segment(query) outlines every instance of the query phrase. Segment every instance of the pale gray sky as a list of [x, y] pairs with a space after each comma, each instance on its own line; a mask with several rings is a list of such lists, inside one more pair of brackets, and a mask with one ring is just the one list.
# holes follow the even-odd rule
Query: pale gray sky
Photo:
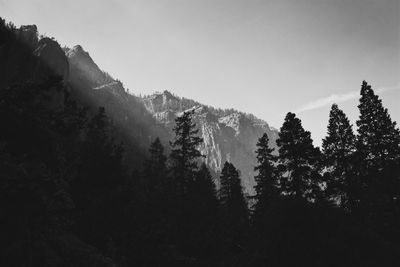
[[357, 116], [358, 93], [363, 79], [367, 80], [380, 94], [393, 119], [400, 122], [400, 0], [252, 0], [104, 0], [0, 0], [0, 16], [17, 24], [36, 24], [42, 33], [54, 37], [63, 45], [71, 46], [81, 44], [102, 68], [120, 80], [134, 93], [148, 94], [154, 91], [168, 89], [175, 93], [213, 106], [225, 108], [230, 107], [255, 114], [279, 129], [287, 111], [297, 112], [307, 130], [311, 131], [317, 146], [325, 135], [330, 105], [336, 100], [354, 123]]

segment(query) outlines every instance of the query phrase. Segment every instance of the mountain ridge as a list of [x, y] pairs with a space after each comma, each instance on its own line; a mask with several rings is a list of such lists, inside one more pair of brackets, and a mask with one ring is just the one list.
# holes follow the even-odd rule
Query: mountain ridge
[[[156, 137], [160, 137], [166, 148], [167, 153], [170, 149], [168, 143], [173, 137], [173, 129], [175, 118], [185, 111], [195, 109], [194, 120], [204, 141], [200, 149], [206, 157], [205, 162], [216, 173], [220, 173], [224, 161], [231, 161], [242, 173], [242, 183], [247, 193], [254, 194], [254, 167], [256, 163], [255, 150], [258, 139], [265, 131], [270, 139], [271, 146], [275, 148], [278, 131], [272, 127], [265, 121], [251, 114], [232, 109], [222, 109], [203, 104], [191, 99], [178, 96], [167, 90], [149, 95], [141, 96], [129, 93], [122, 83], [101, 69], [81, 45], [76, 45], [71, 48], [66, 47], [62, 48], [53, 38], [38, 38], [37, 26], [33, 25], [22, 26], [24, 38], [29, 44], [40, 47], [37, 53], [71, 85], [72, 94], [94, 110], [99, 106], [104, 106], [113, 123], [120, 132], [121, 140], [125, 143], [135, 143], [133, 147], [127, 149], [128, 159], [127, 165], [133, 160], [138, 163], [132, 168], [139, 168], [142, 160], [135, 158], [135, 148], [146, 154], [150, 144]], [[216, 182], [218, 187], [218, 178]]]

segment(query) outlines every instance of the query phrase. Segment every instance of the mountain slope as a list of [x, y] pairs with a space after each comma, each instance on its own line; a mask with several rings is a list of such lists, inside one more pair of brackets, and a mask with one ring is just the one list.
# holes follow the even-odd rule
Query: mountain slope
[[95, 109], [99, 106], [105, 107], [107, 113], [112, 120], [119, 138], [125, 145], [125, 162], [131, 169], [140, 168], [144, 159], [142, 155], [146, 155], [150, 143], [158, 136], [163, 140], [167, 140], [169, 136], [164, 126], [156, 121], [146, 109], [141, 102], [136, 96], [128, 94], [120, 81], [113, 78], [107, 73], [101, 70], [86, 51], [79, 45], [70, 49], [65, 47], [64, 51], [69, 63], [69, 82], [72, 86], [73, 90], [73, 95], [86, 105]]
[[[77, 45], [71, 49], [64, 49], [69, 63], [69, 80], [73, 87], [80, 89], [75, 92], [80, 99], [85, 99], [90, 106], [104, 106], [123, 136], [123, 140], [133, 141], [142, 151], [146, 151], [151, 141], [158, 136], [169, 151], [168, 141], [173, 138], [174, 119], [186, 110], [195, 109], [195, 121], [204, 140], [201, 151], [206, 157], [207, 164], [214, 172], [218, 173], [226, 160], [231, 161], [242, 173], [243, 185], [247, 193], [252, 194], [254, 183], [254, 173], [253, 169], [256, 163], [255, 151], [258, 138], [266, 131], [271, 141], [271, 146], [275, 147], [275, 141], [277, 137], [277, 131], [269, 126], [266, 122], [251, 115], [231, 109], [226, 110], [218, 109], [201, 104], [193, 100], [178, 97], [167, 91], [148, 96], [140, 97], [128, 94], [122, 83], [100, 69], [90, 56], [81, 46]], [[135, 163], [141, 160], [134, 158], [135, 151], [127, 151]]]

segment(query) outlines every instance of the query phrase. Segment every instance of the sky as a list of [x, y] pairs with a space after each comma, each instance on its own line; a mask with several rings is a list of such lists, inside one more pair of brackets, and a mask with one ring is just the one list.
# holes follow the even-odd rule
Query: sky
[[134, 94], [150, 94], [155, 91], [168, 90], [180, 96], [194, 99], [202, 103], [223, 108], [233, 108], [253, 114], [265, 120], [272, 126], [279, 129], [287, 112], [295, 112], [302, 121], [305, 129], [310, 131], [316, 145], [320, 145], [328, 123], [330, 106], [335, 102], [343, 109], [354, 125], [358, 115], [357, 105], [362, 81], [366, 80], [379, 95], [394, 120], [400, 122], [400, 0], [186, 0], [61, 0], [0, 0], [0, 16], [19, 25], [36, 24], [41, 34], [55, 38], [59, 43], [71, 47], [79, 43], [87, 51], [101, 68], [120, 80]]

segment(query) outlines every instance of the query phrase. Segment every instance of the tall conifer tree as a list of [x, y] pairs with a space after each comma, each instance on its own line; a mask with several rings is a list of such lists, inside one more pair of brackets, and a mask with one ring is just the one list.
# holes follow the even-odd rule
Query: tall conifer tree
[[331, 108], [327, 136], [323, 139], [322, 146], [323, 157], [324, 175], [327, 187], [326, 189], [328, 198], [336, 200], [340, 206], [350, 211], [356, 205], [356, 192], [358, 191], [359, 187], [356, 182], [356, 177], [352, 166], [355, 150], [355, 136], [353, 132], [352, 127], [345, 113], [340, 109], [339, 109], [337, 104], [333, 104]]
[[221, 220], [224, 238], [228, 247], [236, 246], [237, 247], [241, 247], [240, 243], [242, 243], [249, 221], [247, 203], [243, 193], [239, 172], [232, 163], [226, 162], [225, 163], [221, 173], [220, 180], [221, 187], [218, 193], [220, 202]]
[[254, 216], [257, 217], [265, 212], [265, 208], [277, 193], [276, 182], [276, 168], [274, 164], [278, 158], [271, 153], [275, 150], [269, 147], [269, 140], [268, 136], [265, 132], [262, 137], [258, 140], [257, 145], [257, 149], [256, 151], [258, 164], [255, 169], [258, 173], [255, 177], [256, 184], [255, 189], [256, 193], [255, 197], [256, 203], [254, 212], [255, 212]]
[[212, 213], [216, 211], [218, 201], [216, 189], [214, 181], [208, 168], [203, 162], [199, 170], [196, 174], [196, 177], [192, 191], [193, 194], [198, 200], [199, 209], [206, 213]]
[[400, 134], [399, 130], [396, 126], [396, 122], [392, 121], [387, 109], [383, 107], [381, 99], [375, 94], [370, 85], [365, 81], [362, 82], [360, 103], [358, 106], [360, 112], [360, 116], [357, 122], [358, 129], [357, 146], [358, 151], [364, 163], [364, 171], [381, 169], [388, 165], [400, 159]]
[[145, 162], [144, 171], [143, 175], [145, 180], [144, 182], [147, 193], [151, 193], [155, 191], [160, 191], [162, 186], [165, 184], [166, 176], [166, 162], [167, 158], [164, 154], [164, 148], [161, 143], [160, 139], [157, 137], [154, 141], [150, 146], [149, 151], [149, 158]]
[[362, 206], [364, 207], [365, 215], [372, 221], [379, 221], [383, 223], [387, 226], [395, 222], [395, 217], [399, 218], [400, 183], [400, 131], [396, 126], [396, 122], [392, 121], [387, 109], [383, 107], [381, 99], [375, 94], [370, 85], [363, 81], [361, 89], [361, 96], [359, 106], [360, 116], [357, 122], [358, 130], [357, 142], [356, 144], [359, 160], [359, 172], [362, 179], [364, 188]]
[[208, 257], [214, 259], [219, 256], [217, 252], [220, 244], [218, 236], [219, 232], [218, 225], [218, 202], [215, 184], [212, 176], [207, 166], [203, 162], [198, 171], [193, 185], [189, 191], [189, 201], [191, 204], [192, 209], [188, 216], [185, 219], [185, 223], [191, 225], [189, 233], [192, 233], [186, 236], [187, 239], [191, 239], [194, 246], [193, 250], [196, 257]]
[[315, 200], [320, 193], [319, 178], [316, 166], [320, 152], [313, 145], [310, 132], [304, 130], [300, 121], [294, 113], [289, 112], [286, 116], [284, 123], [280, 130], [279, 137], [277, 141], [279, 148], [278, 170], [280, 175], [280, 189], [283, 194], [297, 197], [306, 198], [310, 200]]
[[173, 130], [175, 134], [175, 139], [171, 142], [172, 150], [171, 154], [172, 166], [172, 170], [179, 194], [183, 197], [187, 194], [188, 187], [194, 180], [195, 174], [198, 168], [198, 162], [202, 155], [198, 149], [203, 140], [198, 134], [199, 130], [196, 129], [196, 125], [193, 121], [194, 110], [183, 112], [183, 115], [175, 119], [176, 124]]

